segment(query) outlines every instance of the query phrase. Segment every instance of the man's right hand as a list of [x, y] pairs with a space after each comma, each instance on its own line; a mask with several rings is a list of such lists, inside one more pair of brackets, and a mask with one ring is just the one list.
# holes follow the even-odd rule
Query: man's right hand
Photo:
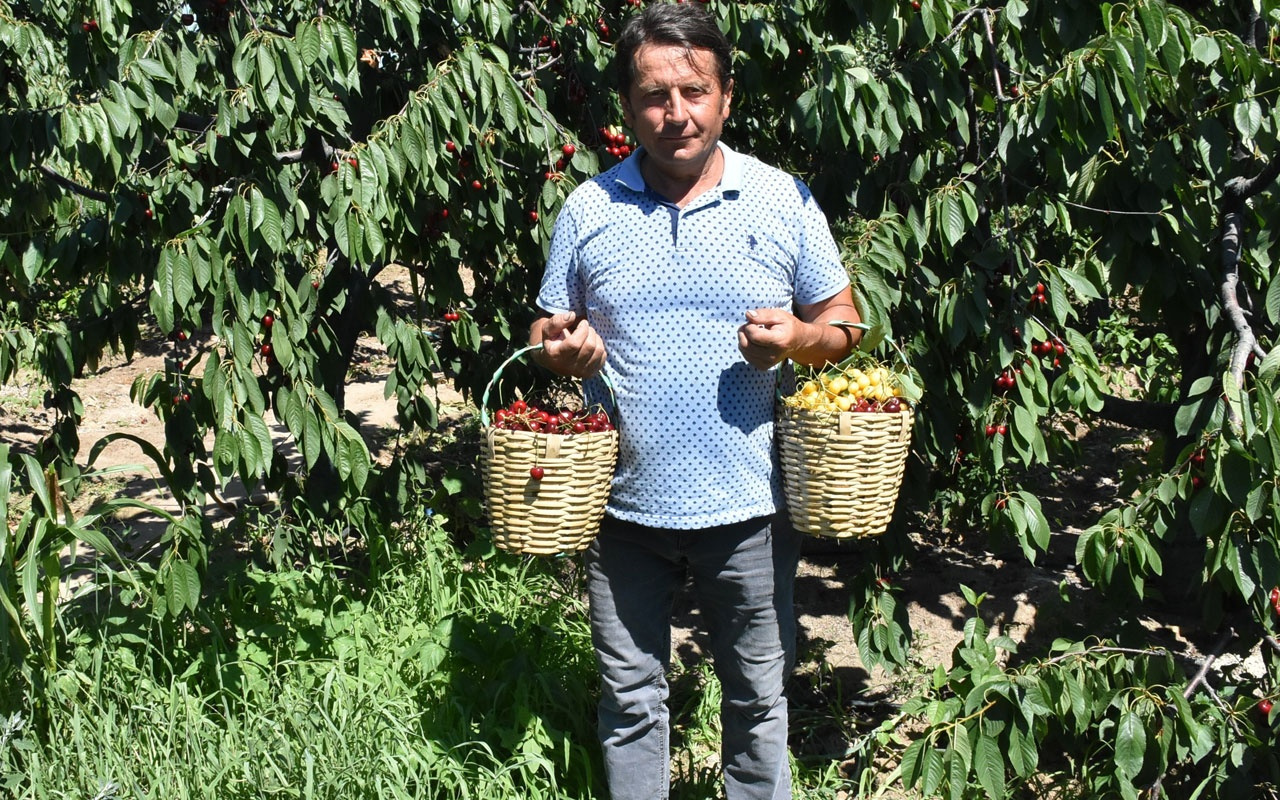
[[535, 320], [530, 332], [530, 344], [542, 343], [544, 349], [535, 355], [535, 359], [544, 366], [561, 375], [582, 378], [593, 377], [601, 371], [605, 363], [606, 354], [603, 340], [585, 318], [580, 318], [575, 312], [564, 312]]

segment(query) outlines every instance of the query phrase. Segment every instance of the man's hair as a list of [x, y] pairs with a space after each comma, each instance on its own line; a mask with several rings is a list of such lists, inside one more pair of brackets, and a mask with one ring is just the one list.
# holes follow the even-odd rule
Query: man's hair
[[727, 89], [731, 76], [732, 53], [730, 44], [711, 14], [699, 5], [691, 2], [676, 3], [662, 2], [646, 6], [643, 11], [629, 20], [615, 45], [615, 64], [620, 89], [624, 95], [629, 92], [634, 78], [634, 54], [641, 46], [647, 44], [680, 46], [687, 50], [704, 49], [712, 52], [717, 62], [717, 76], [721, 89]]

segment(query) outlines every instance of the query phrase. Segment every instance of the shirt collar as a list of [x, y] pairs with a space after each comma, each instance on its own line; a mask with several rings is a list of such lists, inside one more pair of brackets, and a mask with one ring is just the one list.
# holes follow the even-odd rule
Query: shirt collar
[[[722, 176], [718, 185], [723, 193], [736, 193], [741, 190], [744, 167], [744, 157], [729, 147], [722, 141], [718, 141], [717, 146], [724, 158], [724, 166]], [[646, 189], [646, 184], [640, 170], [640, 161], [645, 149], [641, 146], [634, 151], [619, 167], [615, 180], [634, 192], [643, 193]]]

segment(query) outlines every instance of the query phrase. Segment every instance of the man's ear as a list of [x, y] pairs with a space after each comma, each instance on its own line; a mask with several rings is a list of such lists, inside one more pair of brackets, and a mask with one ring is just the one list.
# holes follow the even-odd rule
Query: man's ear
[[723, 106], [722, 111], [723, 115], [727, 117], [732, 105], [732, 97], [734, 85], [733, 79], [729, 79], [723, 92], [722, 105]]
[[628, 127], [634, 127], [633, 122], [634, 119], [629, 98], [624, 92], [619, 95], [620, 104], [623, 115], [623, 122]]

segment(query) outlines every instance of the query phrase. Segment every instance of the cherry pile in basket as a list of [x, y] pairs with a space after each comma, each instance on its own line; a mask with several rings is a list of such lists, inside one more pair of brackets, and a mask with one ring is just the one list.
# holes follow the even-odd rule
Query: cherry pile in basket
[[568, 435], [583, 433], [613, 431], [614, 425], [604, 410], [573, 409], [566, 408], [546, 409], [534, 403], [527, 403], [523, 400], [516, 400], [506, 407], [498, 409], [494, 415], [494, 427], [507, 430]]

